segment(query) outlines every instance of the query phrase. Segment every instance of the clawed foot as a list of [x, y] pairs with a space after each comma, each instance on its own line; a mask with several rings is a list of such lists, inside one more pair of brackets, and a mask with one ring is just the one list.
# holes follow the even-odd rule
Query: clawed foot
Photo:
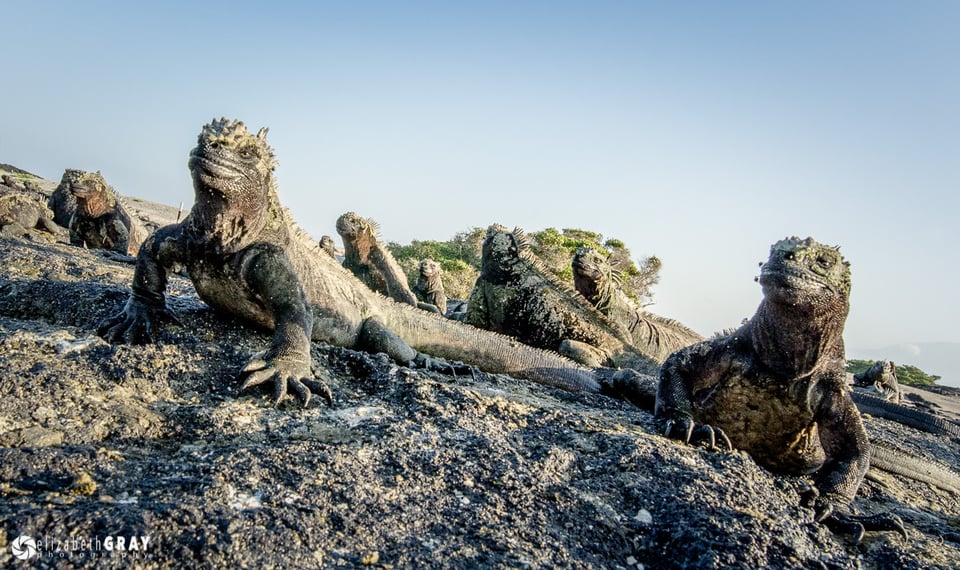
[[670, 438], [679, 440], [687, 444], [695, 445], [701, 443], [705, 444], [711, 449], [718, 449], [732, 451], [733, 447], [729, 439], [722, 429], [705, 424], [696, 425], [691, 418], [676, 419], [665, 422], [664, 435]]
[[892, 513], [881, 513], [873, 515], [855, 515], [839, 511], [830, 502], [818, 500], [815, 506], [815, 521], [824, 524], [833, 532], [839, 534], [848, 534], [852, 535], [854, 542], [858, 543], [862, 541], [866, 531], [897, 531], [906, 539], [907, 533], [900, 517]]
[[182, 326], [181, 321], [164, 305], [154, 306], [132, 296], [127, 302], [122, 312], [113, 317], [106, 319], [98, 326], [97, 333], [106, 340], [111, 343], [144, 344], [156, 342], [157, 338], [156, 322], [163, 320], [171, 320]]
[[464, 376], [468, 375], [475, 379], [476, 375], [476, 368], [458, 361], [450, 361], [440, 358], [432, 357], [422, 353], [418, 352], [415, 358], [410, 364], [414, 367], [450, 375], [456, 378], [458, 374]]
[[325, 383], [316, 379], [316, 375], [309, 362], [288, 357], [284, 358], [272, 356], [269, 350], [255, 355], [241, 370], [237, 378], [245, 379], [240, 389], [241, 392], [258, 385], [268, 382], [272, 382], [274, 387], [274, 406], [278, 405], [283, 398], [288, 394], [288, 389], [293, 392], [297, 399], [302, 402], [303, 407], [307, 407], [313, 394], [317, 394], [325, 399], [330, 406], [333, 402], [333, 395]]

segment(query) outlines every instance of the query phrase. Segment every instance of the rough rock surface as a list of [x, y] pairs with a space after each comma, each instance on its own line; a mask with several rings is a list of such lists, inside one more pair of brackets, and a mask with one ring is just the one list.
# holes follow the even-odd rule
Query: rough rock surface
[[[864, 484], [853, 506], [865, 513], [893, 510], [906, 521], [908, 541], [893, 533], [870, 533], [859, 546], [812, 523], [812, 510], [800, 506], [801, 479], [771, 475], [743, 453], [721, 453], [679, 445], [658, 435], [651, 414], [602, 396], [571, 394], [503, 376], [454, 377], [396, 367], [389, 359], [315, 343], [312, 356], [334, 392], [334, 406], [271, 405], [268, 391], [240, 396], [233, 379], [241, 364], [269, 344], [269, 335], [212, 312], [198, 301], [188, 279], [171, 277], [169, 301], [183, 322], [165, 324], [159, 344], [142, 347], [110, 346], [95, 335], [96, 323], [118, 311], [127, 298], [133, 267], [100, 253], [64, 245], [2, 240], [0, 244], [0, 496], [0, 564], [12, 566], [14, 540], [23, 535], [41, 540], [40, 561], [55, 567], [136, 566], [143, 568], [196, 567], [342, 567], [797, 568], [948, 568], [960, 565], [960, 497], [891, 475], [877, 474]], [[960, 462], [960, 444], [948, 438], [921, 433], [884, 420], [865, 418], [871, 437], [956, 467]], [[105, 538], [150, 536], [145, 550], [105, 551]], [[72, 550], [74, 538], [93, 542], [95, 550]]]

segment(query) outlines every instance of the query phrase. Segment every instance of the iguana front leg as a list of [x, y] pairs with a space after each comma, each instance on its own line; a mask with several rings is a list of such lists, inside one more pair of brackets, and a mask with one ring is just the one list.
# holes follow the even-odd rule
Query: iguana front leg
[[700, 369], [705, 365], [701, 362], [703, 353], [698, 351], [698, 344], [673, 354], [665, 361], [660, 370], [660, 379], [656, 394], [655, 415], [663, 422], [664, 436], [690, 444], [705, 443], [709, 448], [719, 447], [730, 451], [734, 448], [725, 432], [721, 429], [707, 424], [698, 424], [694, 421], [692, 399], [693, 390], [692, 381], [688, 377], [688, 369]]
[[167, 283], [167, 268], [184, 259], [185, 251], [180, 241], [180, 226], [174, 225], [161, 228], [146, 240], [141, 247], [137, 257], [131, 295], [122, 311], [113, 317], [105, 320], [98, 326], [98, 334], [111, 343], [145, 344], [156, 340], [156, 322], [162, 318], [177, 319], [166, 306], [164, 294]]
[[241, 370], [239, 378], [244, 380], [240, 391], [271, 381], [274, 387], [274, 401], [277, 405], [291, 389], [304, 406], [308, 405], [312, 392], [320, 395], [332, 404], [332, 393], [324, 383], [315, 379], [311, 367], [310, 344], [313, 322], [313, 315], [301, 285], [285, 254], [277, 248], [270, 246], [253, 246], [240, 261], [240, 274], [244, 285], [261, 304], [274, 321], [274, 334], [270, 348], [254, 356]]
[[[884, 513], [868, 516], [860, 516], [849, 513], [847, 506], [853, 499], [869, 467], [870, 445], [859, 414], [847, 391], [832, 390], [821, 396], [816, 419], [819, 429], [820, 441], [828, 460], [818, 472], [816, 497], [814, 501], [815, 521], [824, 524], [833, 531], [853, 535], [856, 542], [861, 540], [866, 530], [898, 531], [906, 538], [906, 532], [902, 520], [893, 513]], [[839, 381], [833, 385], [840, 385]]]

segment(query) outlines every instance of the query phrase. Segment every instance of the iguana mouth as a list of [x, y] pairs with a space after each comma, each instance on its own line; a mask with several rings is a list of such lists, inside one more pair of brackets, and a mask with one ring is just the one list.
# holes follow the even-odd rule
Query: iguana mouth
[[91, 188], [76, 186], [72, 186], [70, 190], [73, 195], [79, 198], [87, 197], [95, 191]]
[[816, 280], [809, 272], [802, 269], [780, 264], [774, 264], [766, 263], [761, 269], [759, 283], [764, 286], [774, 286], [785, 289], [807, 289], [813, 281], [822, 284], [820, 280]]
[[198, 170], [200, 174], [205, 175], [210, 178], [224, 180], [234, 180], [241, 177], [242, 173], [237, 170], [229, 161], [220, 159], [207, 153], [199, 147], [192, 150], [189, 158], [188, 165], [191, 171]]

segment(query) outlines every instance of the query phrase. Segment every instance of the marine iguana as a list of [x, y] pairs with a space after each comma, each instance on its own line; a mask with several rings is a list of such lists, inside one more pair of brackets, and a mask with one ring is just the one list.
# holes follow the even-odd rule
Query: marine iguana
[[129, 214], [119, 197], [106, 182], [100, 172], [74, 171], [78, 174], [71, 178], [68, 185], [69, 192], [76, 199], [76, 208], [68, 224], [72, 244], [95, 249], [105, 249], [123, 254], [136, 255], [148, 232], [140, 221]]
[[319, 243], [321, 250], [328, 254], [333, 258], [336, 259], [336, 249], [335, 244], [332, 238], [328, 235], [323, 235], [320, 239]]
[[864, 529], [904, 531], [901, 520], [893, 515], [855, 516], [846, 512], [869, 467], [871, 449], [860, 415], [847, 390], [842, 332], [849, 309], [850, 269], [837, 248], [794, 237], [775, 242], [758, 278], [764, 297], [753, 317], [731, 335], [677, 350], [661, 367], [655, 414], [663, 422], [665, 435], [684, 441], [724, 442], [726, 446], [746, 451], [759, 463], [773, 471], [798, 475], [816, 472], [815, 518], [834, 529], [862, 535]]
[[186, 268], [200, 299], [217, 310], [274, 331], [270, 348], [252, 358], [241, 370], [242, 389], [269, 382], [273, 384], [276, 403], [291, 389], [306, 406], [312, 392], [333, 399], [327, 386], [313, 377], [310, 364], [310, 339], [344, 347], [386, 353], [400, 364], [431, 362], [425, 354], [466, 363], [492, 373], [503, 373], [567, 390], [597, 392], [601, 389], [595, 374], [559, 355], [527, 347], [507, 337], [470, 327], [386, 298], [370, 290], [296, 226], [289, 212], [281, 206], [274, 180], [276, 161], [263, 129], [253, 136], [242, 122], [220, 118], [204, 126], [188, 161], [195, 189], [195, 203], [183, 222], [163, 227], [148, 238], [138, 253], [131, 295], [122, 312], [100, 324], [99, 333], [110, 342], [146, 343], [156, 336], [158, 319], [168, 314], [164, 296], [169, 269], [178, 263]]
[[418, 268], [418, 279], [416, 284], [411, 289], [420, 302], [429, 304], [439, 308], [446, 316], [447, 304], [447, 298], [444, 288], [441, 273], [441, 265], [433, 259], [425, 258], [420, 261]]
[[0, 235], [7, 237], [30, 237], [34, 235], [33, 230], [39, 230], [48, 234], [54, 239], [66, 239], [67, 230], [53, 222], [53, 212], [41, 201], [22, 191], [13, 190], [5, 192], [0, 196]]
[[338, 218], [336, 228], [342, 239], [344, 246], [344, 255], [343, 266], [352, 272], [371, 289], [401, 303], [412, 305], [431, 312], [442, 313], [441, 309], [436, 306], [420, 302], [410, 288], [405, 274], [389, 250], [379, 239], [379, 226], [374, 220], [361, 217], [353, 212], [347, 212]]
[[462, 321], [472, 325], [510, 335], [532, 346], [561, 352], [588, 366], [595, 367], [633, 368], [642, 372], [654, 373], [659, 363], [631, 343], [630, 334], [599, 312], [571, 287], [553, 276], [529, 250], [526, 236], [520, 228], [511, 230], [495, 223], [489, 227], [482, 245], [481, 271], [468, 299], [468, 307]]
[[899, 388], [899, 384], [896, 373], [896, 367], [894, 361], [877, 361], [866, 370], [853, 376], [853, 383], [855, 387], [871, 388], [875, 390], [877, 396], [887, 401], [895, 403], [900, 403], [902, 399]]
[[621, 276], [595, 248], [581, 247], [576, 251], [571, 263], [575, 289], [602, 313], [628, 331], [633, 345], [643, 347], [645, 353], [661, 364], [672, 352], [684, 347], [702, 341], [703, 337], [676, 321], [659, 316], [644, 310], [624, 292], [621, 286]]

